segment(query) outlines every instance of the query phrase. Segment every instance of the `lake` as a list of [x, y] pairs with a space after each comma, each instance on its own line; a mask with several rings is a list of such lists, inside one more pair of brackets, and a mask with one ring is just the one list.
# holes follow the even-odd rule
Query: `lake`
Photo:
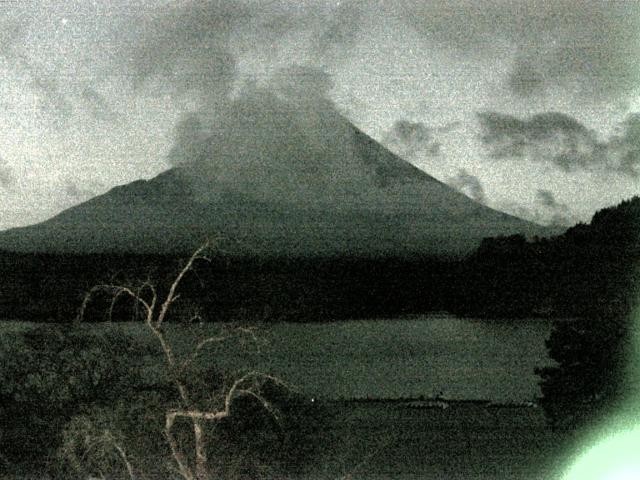
[[[406, 318], [346, 321], [316, 324], [278, 323], [260, 333], [268, 340], [268, 346], [252, 359], [258, 369], [276, 374], [309, 395], [331, 399], [361, 397], [388, 398], [442, 395], [451, 399], [483, 399], [495, 401], [531, 401], [540, 395], [534, 368], [551, 364], [544, 344], [551, 330], [551, 321], [537, 319], [505, 321], [465, 319], [446, 314], [431, 314]], [[241, 360], [233, 355], [222, 363], [230, 367]]]
[[[534, 400], [540, 395], [534, 368], [551, 364], [544, 344], [551, 330], [551, 322], [543, 319], [485, 320], [462, 318], [447, 314], [429, 314], [402, 318], [314, 323], [278, 323], [266, 326], [257, 333], [266, 344], [258, 353], [249, 353], [249, 349], [228, 341], [222, 348], [202, 352], [202, 357], [210, 358], [226, 369], [251, 368], [276, 375], [311, 397], [328, 399], [353, 398], [391, 398], [441, 395], [450, 399], [481, 399], [499, 402], [524, 402]], [[178, 351], [186, 349], [191, 334], [179, 323], [168, 329], [172, 338], [178, 341]], [[3, 331], [20, 330], [30, 325], [22, 322], [5, 322]], [[127, 331], [148, 335], [141, 323], [123, 325]], [[211, 327], [207, 325], [204, 329], [189, 330], [196, 336], [206, 335]], [[99, 324], [97, 328], [109, 328], [109, 324]], [[157, 360], [150, 359], [151, 365], [158, 366]]]

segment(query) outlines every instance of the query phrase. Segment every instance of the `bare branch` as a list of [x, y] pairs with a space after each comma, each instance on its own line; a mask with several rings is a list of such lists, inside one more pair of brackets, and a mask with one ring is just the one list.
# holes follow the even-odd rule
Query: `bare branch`
[[185, 480], [194, 480], [192, 469], [186, 463], [173, 434], [172, 429], [176, 419], [180, 417], [188, 418], [192, 421], [194, 429], [197, 479], [207, 478], [207, 467], [206, 444], [204, 437], [204, 431], [201, 421], [211, 421], [216, 422], [231, 416], [231, 410], [234, 399], [241, 396], [251, 396], [259, 401], [262, 406], [279, 422], [280, 418], [279, 413], [261, 394], [251, 388], [241, 388], [242, 385], [250, 380], [272, 379], [278, 382], [276, 378], [253, 371], [248, 373], [235, 381], [225, 396], [224, 409], [216, 411], [203, 411], [194, 408], [190, 409], [171, 410], [166, 413], [165, 433], [175, 461], [181, 474]]
[[134, 472], [134, 469], [123, 447], [118, 443], [109, 430], [105, 430], [104, 434], [107, 439], [112, 445], [118, 453], [126, 468], [129, 476], [130, 480], [136, 480], [136, 476]]
[[188, 261], [179, 273], [171, 285], [169, 292], [162, 305], [155, 323], [156, 328], [160, 328], [171, 305], [178, 297], [176, 291], [183, 278], [193, 267], [195, 261], [202, 260], [210, 261], [210, 259], [201, 254], [210, 247], [212, 241], [208, 240], [194, 252]]
[[187, 318], [185, 318], [184, 323], [189, 324], [193, 324], [197, 322], [198, 324], [202, 324], [204, 321], [201, 308], [192, 304], [190, 304], [188, 309]]
[[[217, 422], [231, 415], [234, 400], [246, 396], [254, 398], [276, 421], [280, 421], [280, 413], [263, 395], [261, 391], [267, 379], [284, 386], [284, 383], [275, 377], [255, 371], [249, 372], [238, 378], [226, 389], [215, 389], [212, 395], [213, 405], [219, 406], [217, 410], [202, 410], [192, 400], [189, 379], [183, 378], [185, 371], [198, 357], [206, 346], [221, 343], [235, 335], [226, 326], [220, 329], [219, 334], [200, 339], [190, 351], [179, 355], [174, 350], [174, 345], [162, 326], [173, 305], [180, 297], [178, 290], [186, 274], [194, 271], [195, 262], [200, 260], [211, 261], [204, 253], [211, 245], [210, 239], [195, 251], [174, 278], [165, 297], [160, 299], [156, 287], [149, 278], [136, 288], [112, 284], [97, 285], [90, 289], [83, 301], [78, 317], [81, 320], [93, 295], [100, 292], [112, 295], [108, 311], [111, 320], [117, 301], [124, 295], [133, 299], [135, 307], [143, 310], [145, 324], [156, 338], [163, 352], [166, 367], [172, 382], [179, 392], [179, 404], [177, 409], [165, 411], [165, 422], [164, 433], [169, 446], [174, 467], [184, 480], [202, 480], [210, 477], [208, 469], [206, 429], [203, 422]], [[173, 430], [177, 418], [187, 419], [193, 426], [194, 443], [187, 447], [175, 436]], [[135, 471], [124, 450], [111, 435], [111, 448], [115, 449], [127, 468], [131, 480], [135, 480]], [[242, 342], [246, 336], [259, 347], [260, 342], [255, 327], [235, 327]], [[196, 310], [190, 313], [190, 322], [202, 321], [202, 315]], [[191, 454], [195, 454], [195, 458], [188, 459]]]
[[241, 390], [237, 390], [237, 395], [243, 395], [250, 396], [258, 400], [264, 409], [273, 416], [274, 419], [279, 423], [281, 419], [280, 411], [271, 404], [268, 400], [258, 393], [252, 390], [248, 389], [243, 389]]
[[255, 346], [257, 353], [261, 353], [261, 345], [265, 345], [269, 342], [263, 339], [260, 339], [256, 333], [258, 329], [255, 327], [243, 327], [241, 326], [236, 328], [242, 333], [250, 337], [251, 340]]
[[197, 480], [207, 480], [210, 478], [207, 464], [208, 463], [205, 434], [205, 433], [201, 420], [192, 418], [194, 434], [195, 465]]
[[257, 380], [271, 380], [275, 383], [285, 385], [282, 381], [276, 377], [256, 371], [251, 371], [235, 381], [225, 396], [225, 411], [230, 412], [232, 403], [236, 395], [241, 391], [245, 392], [250, 389], [245, 389], [241, 388], [244, 383], [252, 379]]
[[194, 350], [194, 354], [196, 355], [207, 345], [213, 343], [219, 343], [229, 338], [229, 336], [227, 335], [222, 335], [218, 336], [212, 336], [205, 339], [199, 342], [196, 346]]
[[196, 345], [194, 349], [188, 357], [184, 359], [181, 365], [181, 370], [186, 370], [197, 358], [201, 350], [205, 347], [210, 344], [216, 343], [220, 343], [229, 338], [229, 335], [222, 335], [218, 336], [212, 336], [202, 340]]
[[168, 412], [165, 417], [165, 435], [172, 453], [173, 458], [177, 465], [180, 475], [186, 480], [194, 480], [194, 476], [192, 471], [185, 460], [183, 453], [179, 449], [176, 439], [173, 435], [172, 430], [176, 417], [172, 412]]
[[167, 413], [167, 417], [171, 416], [173, 419], [172, 424], [175, 419], [180, 417], [185, 418], [196, 419], [200, 420], [215, 421], [220, 420], [229, 416], [230, 414], [225, 410], [218, 411], [214, 412], [207, 411], [193, 410], [173, 410]]
[[90, 289], [85, 296], [78, 315], [78, 319], [82, 321], [87, 307], [93, 295], [99, 292], [103, 292], [112, 294], [113, 298], [110, 306], [109, 313], [111, 315], [115, 301], [122, 295], [128, 295], [136, 302], [142, 305], [147, 313], [147, 316], [152, 316], [153, 312], [151, 305], [135, 292], [131, 288], [120, 285], [100, 284], [102, 285], [97, 285]]
[[181, 409], [172, 410], [167, 413], [167, 427], [172, 428], [176, 418], [181, 417], [211, 421], [219, 420], [230, 416], [233, 402], [238, 397], [247, 395], [256, 398], [261, 404], [265, 408], [277, 419], [279, 419], [278, 413], [263, 396], [251, 388], [241, 388], [243, 384], [251, 380], [271, 380], [280, 384], [285, 384], [273, 376], [254, 371], [251, 371], [235, 381], [225, 396], [224, 409], [217, 411], [202, 411], [198, 409]]
[[159, 341], [165, 357], [165, 360], [173, 376], [173, 381], [178, 390], [181, 400], [185, 406], [190, 405], [190, 397], [185, 383], [180, 380], [176, 374], [178, 373], [176, 358], [170, 343], [166, 339], [163, 332], [158, 328], [155, 325], [151, 318], [146, 321], [149, 328]]
[[151, 300], [149, 303], [149, 308], [146, 312], [154, 312], [157, 300], [157, 291], [150, 278], [146, 278], [148, 279], [140, 285], [137, 292], [139, 297], [143, 299], [143, 293], [148, 289], [151, 293]]

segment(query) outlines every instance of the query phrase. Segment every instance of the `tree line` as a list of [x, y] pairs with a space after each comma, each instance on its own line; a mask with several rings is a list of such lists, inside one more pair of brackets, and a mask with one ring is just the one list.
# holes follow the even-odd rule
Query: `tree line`
[[[454, 281], [454, 262], [436, 258], [368, 257], [267, 258], [229, 257], [214, 252], [210, 263], [199, 265], [195, 277], [186, 279], [182, 288], [184, 297], [199, 305], [211, 321], [257, 320], [262, 321], [325, 321], [359, 318], [386, 317], [446, 309]], [[54, 323], [68, 321], [76, 315], [84, 294], [95, 284], [115, 281], [124, 282], [142, 278], [152, 279], [161, 288], [165, 288], [180, 262], [180, 255], [101, 254], [81, 255], [33, 253], [24, 255], [4, 251], [0, 255], [0, 271], [4, 279], [0, 295], [0, 318]], [[114, 319], [129, 320], [129, 312], [121, 311], [114, 314]], [[91, 320], [99, 321], [102, 317], [97, 313]]]
[[[621, 314], [630, 308], [634, 267], [640, 255], [638, 236], [640, 201], [636, 198], [596, 213], [590, 224], [578, 224], [557, 237], [527, 239], [520, 235], [485, 239], [471, 255], [464, 259], [429, 257], [264, 257], [228, 257], [218, 253], [213, 255], [211, 263], [198, 268], [196, 277], [185, 282], [183, 295], [202, 306], [203, 311], [215, 312], [209, 320], [256, 319], [270, 321], [315, 321], [396, 316], [442, 310], [465, 316], [513, 318], [543, 316], [558, 318]], [[102, 254], [79, 255], [41, 253], [23, 254], [0, 252], [0, 272], [4, 279], [0, 295], [0, 318], [41, 322], [64, 322], [76, 315], [84, 293], [97, 283], [145, 278], [153, 279], [160, 287], [167, 285], [180, 260], [180, 255]], [[128, 319], [128, 312], [122, 312], [121, 319]]]

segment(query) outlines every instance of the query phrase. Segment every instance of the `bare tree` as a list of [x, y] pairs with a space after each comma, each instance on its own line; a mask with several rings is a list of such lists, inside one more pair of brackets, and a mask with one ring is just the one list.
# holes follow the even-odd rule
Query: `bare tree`
[[[209, 422], [217, 422], [231, 416], [234, 401], [241, 397], [253, 397], [271, 415], [278, 419], [279, 415], [276, 409], [261, 393], [264, 383], [270, 381], [283, 384], [278, 378], [255, 371], [245, 373], [217, 392], [212, 392], [212, 402], [204, 408], [196, 399], [185, 376], [190, 366], [206, 346], [226, 341], [232, 334], [224, 331], [218, 335], [209, 336], [199, 339], [187, 353], [178, 354], [164, 328], [170, 311], [180, 296], [178, 289], [185, 276], [191, 272], [197, 262], [211, 262], [206, 254], [211, 247], [212, 242], [208, 241], [194, 252], [172, 281], [166, 294], [162, 297], [153, 283], [149, 279], [136, 288], [113, 284], [103, 284], [94, 286], [85, 297], [80, 310], [79, 319], [83, 319], [87, 307], [92, 297], [98, 293], [105, 293], [111, 296], [109, 311], [110, 317], [119, 298], [128, 296], [140, 310], [146, 327], [156, 340], [160, 347], [164, 358], [164, 365], [179, 396], [179, 406], [165, 411], [164, 434], [171, 452], [172, 459], [181, 477], [186, 480], [209, 480], [212, 476], [208, 454], [210, 443], [205, 426]], [[184, 420], [190, 423], [193, 431], [193, 441], [190, 447], [185, 446], [185, 442], [180, 442], [175, 433], [176, 420]], [[113, 442], [113, 438], [107, 431], [102, 439], [114, 447], [126, 466], [132, 480], [135, 478], [134, 470], [122, 446]], [[241, 332], [256, 337], [253, 329], [237, 327]], [[190, 320], [196, 319], [200, 315], [197, 311]]]

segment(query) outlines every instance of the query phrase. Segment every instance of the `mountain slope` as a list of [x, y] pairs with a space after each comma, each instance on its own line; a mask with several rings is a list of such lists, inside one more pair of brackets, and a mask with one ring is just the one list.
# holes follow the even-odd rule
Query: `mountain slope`
[[[153, 252], [185, 251], [192, 248], [207, 235], [219, 236], [221, 248], [231, 254], [284, 255], [292, 256], [346, 254], [366, 255], [463, 254], [474, 248], [483, 237], [517, 233], [528, 235], [546, 235], [546, 229], [479, 204], [404, 161], [345, 121], [345, 134], [339, 145], [310, 151], [280, 147], [266, 152], [278, 161], [221, 162], [205, 171], [197, 164], [175, 167], [148, 181], [141, 180], [119, 187], [63, 212], [51, 219], [32, 226], [0, 232], [0, 248], [16, 251], [94, 252], [114, 251]], [[215, 143], [212, 139], [209, 156], [216, 158]]]

